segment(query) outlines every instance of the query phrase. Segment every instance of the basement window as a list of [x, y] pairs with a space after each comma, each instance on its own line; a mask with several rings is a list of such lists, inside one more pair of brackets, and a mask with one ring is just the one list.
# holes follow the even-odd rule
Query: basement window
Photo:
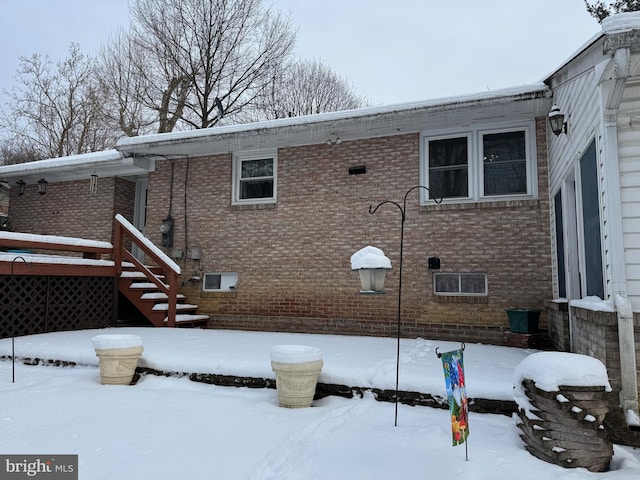
[[236, 291], [238, 287], [238, 273], [205, 273], [203, 280], [203, 291], [210, 292], [227, 292]]
[[487, 296], [488, 292], [488, 287], [487, 274], [481, 273], [434, 273], [434, 295], [459, 296]]

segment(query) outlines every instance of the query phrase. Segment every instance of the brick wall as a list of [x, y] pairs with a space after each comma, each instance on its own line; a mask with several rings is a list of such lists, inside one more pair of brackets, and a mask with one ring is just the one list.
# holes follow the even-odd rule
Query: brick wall
[[[419, 184], [419, 134], [411, 134], [376, 139], [282, 149], [278, 150], [278, 202], [273, 205], [235, 207], [231, 205], [232, 163], [231, 154], [180, 160], [174, 162], [173, 199], [169, 199], [171, 171], [170, 161], [160, 161], [149, 177], [147, 234], [155, 242], [160, 243], [159, 225], [169, 212], [175, 220], [175, 249], [187, 252], [196, 245], [202, 249], [201, 261], [179, 260], [183, 270], [183, 293], [205, 313], [212, 315], [212, 327], [381, 335], [394, 335], [396, 330], [401, 215], [394, 205], [385, 205], [374, 215], [369, 214], [369, 207], [387, 199], [401, 202], [407, 189]], [[408, 200], [405, 229], [402, 310], [402, 335], [466, 341], [500, 342], [508, 324], [505, 309], [511, 307], [542, 308], [552, 294], [551, 281], [545, 119], [537, 121], [538, 199], [461, 205], [419, 205], [419, 191], [412, 192]], [[427, 257], [438, 256], [442, 262], [441, 272], [479, 272], [488, 274], [489, 297], [477, 299], [433, 296], [432, 273], [427, 267]], [[366, 245], [380, 247], [392, 261], [393, 269], [387, 274], [386, 295], [361, 295], [358, 274], [350, 270], [350, 255]], [[238, 272], [240, 288], [234, 293], [202, 293], [200, 281], [188, 281], [204, 272]], [[368, 167], [365, 175], [348, 175], [348, 168], [361, 165]]]
[[[575, 347], [575, 353], [591, 356], [603, 362], [606, 366], [612, 388], [618, 393], [621, 389], [621, 370], [617, 320], [617, 314], [613, 312], [605, 312], [588, 310], [571, 306], [571, 311], [575, 321], [575, 328], [573, 332]], [[634, 313], [634, 330], [636, 357], [640, 360], [640, 314]], [[638, 371], [638, 382], [640, 385], [640, 371]]]
[[30, 233], [76, 237], [104, 241], [112, 241], [113, 219], [116, 213], [121, 213], [130, 220], [133, 216], [135, 183], [123, 179], [100, 177], [97, 193], [93, 194], [89, 193], [89, 181], [73, 181], [47, 184], [47, 194], [42, 195], [38, 193], [35, 185], [28, 185], [23, 196], [18, 196], [14, 188], [11, 192], [9, 215], [12, 231]]
[[552, 347], [558, 351], [568, 352], [571, 350], [570, 343], [570, 337], [568, 303], [564, 302], [563, 303], [548, 301], [547, 304], [547, 310], [549, 339]]

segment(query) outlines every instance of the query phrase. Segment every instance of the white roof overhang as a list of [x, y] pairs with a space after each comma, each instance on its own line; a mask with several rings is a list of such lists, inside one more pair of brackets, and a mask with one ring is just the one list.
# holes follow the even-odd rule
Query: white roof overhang
[[535, 117], [547, 115], [551, 104], [551, 90], [545, 83], [443, 99], [312, 115], [253, 123], [216, 127], [205, 129], [123, 138], [113, 150], [56, 158], [0, 167], [0, 180], [13, 185], [20, 179], [30, 185], [44, 177], [49, 183], [85, 179], [93, 174], [103, 177], [131, 177], [145, 175], [154, 169], [156, 160], [266, 149], [272, 149], [325, 143], [331, 137], [345, 141], [455, 128], [461, 129], [471, 125], [504, 122], [528, 121]]
[[115, 147], [126, 156], [158, 158], [178, 158], [264, 149], [271, 149], [324, 143], [332, 137], [345, 141], [452, 128], [460, 128], [479, 123], [521, 121], [547, 115], [551, 104], [551, 91], [543, 82], [538, 84], [465, 96], [428, 101], [328, 113], [266, 121], [255, 123], [213, 127], [206, 129], [124, 138]]
[[12, 185], [21, 180], [29, 184], [33, 184], [43, 177], [48, 182], [59, 182], [86, 179], [93, 174], [103, 177], [112, 177], [117, 176], [121, 177], [145, 175], [154, 169], [154, 163], [152, 159], [147, 159], [126, 157], [116, 150], [104, 150], [106, 151], [36, 161], [12, 165], [0, 166], [0, 180], [5, 181]]

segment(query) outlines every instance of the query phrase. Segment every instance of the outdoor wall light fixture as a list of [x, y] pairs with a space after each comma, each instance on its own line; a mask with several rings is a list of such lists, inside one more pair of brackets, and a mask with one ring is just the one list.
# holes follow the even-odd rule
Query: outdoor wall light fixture
[[48, 182], [43, 178], [37, 182], [38, 193], [42, 195], [46, 194], [47, 186]]
[[342, 140], [336, 132], [332, 132], [326, 142], [327, 145], [334, 145], [342, 143]]
[[18, 196], [22, 196], [25, 192], [26, 186], [26, 182], [25, 182], [21, 179], [16, 182], [17, 192]]
[[567, 134], [567, 123], [565, 120], [565, 116], [560, 110], [558, 106], [554, 104], [551, 109], [548, 116], [552, 132], [557, 136], [563, 133]]

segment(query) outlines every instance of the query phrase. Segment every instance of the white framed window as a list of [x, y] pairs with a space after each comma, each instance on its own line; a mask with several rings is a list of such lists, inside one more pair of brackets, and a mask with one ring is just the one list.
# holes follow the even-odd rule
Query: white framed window
[[469, 182], [471, 177], [469, 169], [470, 165], [469, 145], [471, 144], [471, 134], [466, 135], [439, 137], [426, 139], [426, 143], [429, 185], [429, 189], [432, 195], [438, 198], [469, 198], [470, 187]]
[[[535, 157], [535, 147], [532, 134], [534, 127], [532, 123], [493, 129], [477, 129], [465, 132], [456, 132], [443, 135], [423, 135], [421, 150], [421, 184], [428, 186], [432, 196], [439, 198], [443, 198], [445, 202], [456, 202], [509, 199], [521, 197], [537, 197], [537, 175]], [[424, 205], [429, 202], [427, 192], [421, 192], [421, 200]]]
[[434, 295], [463, 296], [488, 296], [488, 281], [487, 274], [483, 273], [434, 273], [433, 279], [434, 291]]
[[482, 165], [480, 170], [482, 179], [481, 186], [481, 196], [488, 197], [510, 195], [526, 195], [529, 191], [528, 185], [530, 176], [527, 167], [527, 139], [526, 130], [512, 130], [514, 131], [480, 132], [480, 142]]
[[233, 186], [232, 191], [233, 195], [232, 204], [275, 203], [277, 198], [277, 156], [275, 152], [260, 152], [257, 153], [238, 155], [234, 157], [233, 166]]
[[233, 272], [224, 272], [222, 273], [210, 272], [203, 275], [203, 291], [210, 292], [225, 292], [236, 291], [238, 287], [238, 274]]

